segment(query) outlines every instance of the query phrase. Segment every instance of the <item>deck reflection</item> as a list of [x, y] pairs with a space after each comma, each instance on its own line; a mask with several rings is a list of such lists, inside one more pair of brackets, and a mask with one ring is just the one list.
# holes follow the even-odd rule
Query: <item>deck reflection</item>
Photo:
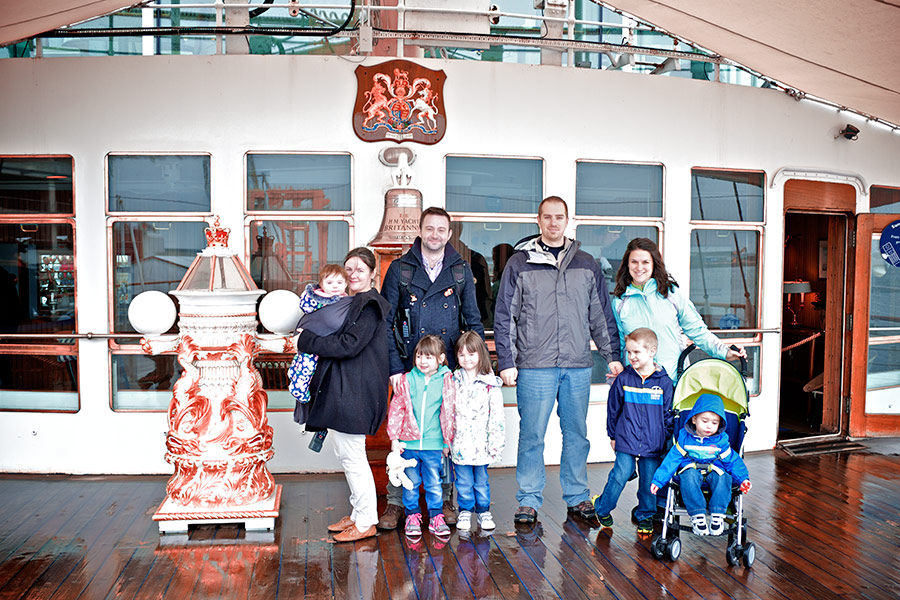
[[[513, 525], [515, 478], [513, 469], [492, 469], [492, 508], [499, 525], [493, 534], [454, 532], [446, 542], [426, 533], [419, 541], [408, 540], [401, 532], [383, 532], [376, 538], [350, 544], [333, 544], [324, 529], [348, 508], [346, 484], [340, 475], [275, 476], [283, 487], [282, 512], [274, 534], [248, 534], [236, 526], [198, 527], [183, 537], [160, 537], [150, 516], [165, 495], [164, 477], [72, 477], [0, 476], [0, 599], [29, 598], [569, 598], [707, 598], [760, 599], [899, 598], [900, 588], [900, 440], [874, 440], [869, 451], [793, 458], [777, 451], [749, 454], [747, 460], [754, 486], [746, 504], [750, 536], [759, 550], [753, 570], [726, 566], [724, 539], [685, 536], [682, 557], [674, 563], [656, 561], [649, 552], [649, 539], [637, 536], [629, 517], [635, 483], [630, 484], [613, 516], [616, 524], [611, 532], [566, 516], [555, 468], [548, 468], [548, 487], [538, 523], [533, 528]], [[589, 466], [592, 489], [601, 490], [611, 464]]]

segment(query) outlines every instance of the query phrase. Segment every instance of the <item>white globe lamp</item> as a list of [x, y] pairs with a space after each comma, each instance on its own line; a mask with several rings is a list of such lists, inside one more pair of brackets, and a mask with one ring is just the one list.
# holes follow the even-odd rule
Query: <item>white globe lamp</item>
[[275, 290], [268, 293], [262, 298], [259, 308], [259, 317], [262, 324], [267, 330], [278, 335], [286, 335], [293, 334], [301, 316], [299, 305], [299, 297], [293, 292], [286, 290]]
[[140, 333], [145, 335], [156, 336], [162, 335], [170, 329], [175, 322], [177, 313], [174, 301], [165, 293], [158, 291], [147, 291], [139, 294], [133, 299], [128, 308], [128, 318], [133, 328]]

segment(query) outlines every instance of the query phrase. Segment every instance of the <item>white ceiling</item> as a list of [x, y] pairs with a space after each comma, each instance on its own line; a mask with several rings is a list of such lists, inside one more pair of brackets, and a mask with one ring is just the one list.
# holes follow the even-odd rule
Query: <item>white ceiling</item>
[[900, 125], [900, 0], [611, 0], [606, 3], [798, 90]]
[[[809, 94], [900, 125], [900, 0], [612, 0], [608, 4], [789, 86]], [[126, 0], [0, 0], [0, 45], [34, 36], [40, 33], [118, 10], [137, 3]]]
[[0, 45], [31, 37], [37, 34], [106, 14], [137, 4], [137, 2], [125, 0], [0, 0]]

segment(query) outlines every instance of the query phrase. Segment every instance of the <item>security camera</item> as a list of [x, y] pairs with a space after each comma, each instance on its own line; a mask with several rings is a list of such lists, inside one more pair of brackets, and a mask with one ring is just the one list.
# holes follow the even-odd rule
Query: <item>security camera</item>
[[[500, 22], [500, 17], [496, 14], [492, 14], [494, 15], [489, 16], [489, 21], [492, 25], [496, 25]], [[495, 4], [491, 4], [489, 8], [489, 13], [498, 13], [500, 8]]]
[[298, 17], [300, 14], [300, 10], [299, 3], [295, 0], [291, 0], [289, 4], [288, 10], [290, 17]]
[[848, 123], [844, 128], [839, 131], [837, 135], [835, 135], [835, 139], [838, 139], [838, 137], [842, 137], [847, 140], [854, 141], [858, 139], [858, 135], [860, 131], [858, 128]]

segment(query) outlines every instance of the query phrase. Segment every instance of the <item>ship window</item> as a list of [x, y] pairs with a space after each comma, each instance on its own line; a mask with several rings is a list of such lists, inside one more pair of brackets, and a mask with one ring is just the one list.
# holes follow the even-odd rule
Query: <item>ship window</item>
[[485, 329], [492, 330], [493, 324], [494, 301], [499, 288], [501, 275], [508, 259], [514, 252], [514, 246], [523, 239], [539, 233], [536, 221], [527, 222], [461, 221], [454, 218], [451, 227], [452, 235], [449, 242], [471, 266], [475, 282], [476, 299]]
[[446, 156], [446, 209], [451, 212], [478, 213], [503, 213], [536, 215], [539, 204], [543, 197], [543, 159], [454, 156]]
[[690, 299], [709, 328], [723, 330], [758, 329], [759, 267], [760, 230], [716, 229], [695, 229], [691, 235]]
[[578, 161], [576, 165], [576, 182], [575, 213], [579, 216], [603, 216], [661, 218], [662, 214], [663, 167], [658, 165], [624, 164]]
[[108, 212], [153, 212], [180, 213], [189, 212], [209, 213], [211, 205], [210, 182], [210, 157], [206, 155], [109, 155], [108, 160]]
[[900, 213], [900, 188], [895, 188], [875, 186], [871, 186], [870, 191], [870, 211], [873, 213]]
[[[134, 297], [143, 292], [153, 290], [167, 293], [175, 289], [198, 253], [206, 247], [205, 230], [209, 225], [204, 221], [124, 221], [112, 220], [111, 230], [114, 266], [113, 273], [113, 330], [117, 333], [135, 333], [128, 319], [128, 308]], [[120, 343], [137, 344], [139, 340], [135, 338], [120, 338]]]
[[[246, 158], [246, 210], [256, 217], [248, 222], [250, 256], [248, 266], [252, 278], [259, 288], [268, 291], [285, 289], [301, 295], [308, 284], [315, 284], [320, 270], [327, 263], [341, 264], [350, 246], [352, 195], [352, 159], [350, 154], [281, 154], [247, 153]], [[268, 409], [292, 410], [296, 402], [287, 390], [286, 370], [293, 356], [283, 354], [258, 357], [256, 364], [269, 398]]]
[[[759, 328], [759, 309], [761, 228], [745, 229], [697, 229], [691, 231], [690, 278], [690, 299], [708, 328], [727, 344], [741, 343], [747, 352], [748, 374], [746, 382], [750, 395], [758, 395], [760, 387], [760, 338], [757, 331], [752, 331]], [[699, 349], [691, 354], [691, 363], [704, 357], [705, 353]]]
[[68, 156], [54, 157], [26, 157], [0, 156], [0, 215], [54, 214], [73, 215], [72, 174], [72, 158]]
[[79, 410], [77, 348], [73, 338], [64, 335], [74, 332], [76, 319], [75, 298], [76, 283], [72, 183], [72, 157], [31, 157], [1, 156], [0, 161], [0, 308], [0, 410], [51, 411], [75, 412]]
[[153, 355], [128, 353], [117, 353], [112, 355], [113, 410], [130, 410], [161, 411], [166, 410], [172, 397], [172, 387], [181, 375], [182, 369], [174, 354]]
[[128, 306], [138, 294], [147, 291], [170, 292], [176, 288], [197, 254], [206, 247], [207, 216], [211, 209], [210, 178], [210, 157], [206, 155], [109, 155], [107, 160], [108, 178], [108, 210], [118, 215], [108, 218], [107, 229], [112, 253], [109, 288], [110, 292], [111, 332], [122, 335], [110, 341], [112, 379], [112, 409], [117, 410], [166, 410], [180, 370], [174, 353], [152, 356], [141, 354], [137, 347], [140, 339], [128, 320]]
[[289, 290], [301, 295], [307, 284], [316, 284], [320, 269], [327, 263], [342, 264], [349, 247], [349, 223], [342, 220], [255, 220], [250, 222], [249, 232], [251, 252], [249, 268], [252, 277], [258, 287], [267, 291], [282, 289]]
[[657, 225], [590, 225], [586, 224], [577, 226], [577, 238], [581, 243], [581, 249], [592, 255], [600, 266], [605, 278], [610, 295], [614, 288], [614, 280], [629, 241], [635, 238], [648, 238], [659, 244], [660, 233]]
[[692, 169], [691, 204], [691, 220], [699, 221], [764, 222], [764, 194], [765, 176], [764, 172]]
[[868, 395], [866, 399], [866, 410], [870, 413], [898, 413], [896, 397], [896, 389], [900, 384], [900, 268], [894, 266], [883, 257], [891, 250], [880, 247], [880, 233], [871, 240], [871, 257], [869, 337], [869, 347], [867, 363], [867, 390], [876, 390], [894, 388], [884, 393]]
[[252, 154], [247, 154], [246, 186], [247, 190], [246, 206], [248, 211], [351, 211], [351, 158], [349, 154]]

